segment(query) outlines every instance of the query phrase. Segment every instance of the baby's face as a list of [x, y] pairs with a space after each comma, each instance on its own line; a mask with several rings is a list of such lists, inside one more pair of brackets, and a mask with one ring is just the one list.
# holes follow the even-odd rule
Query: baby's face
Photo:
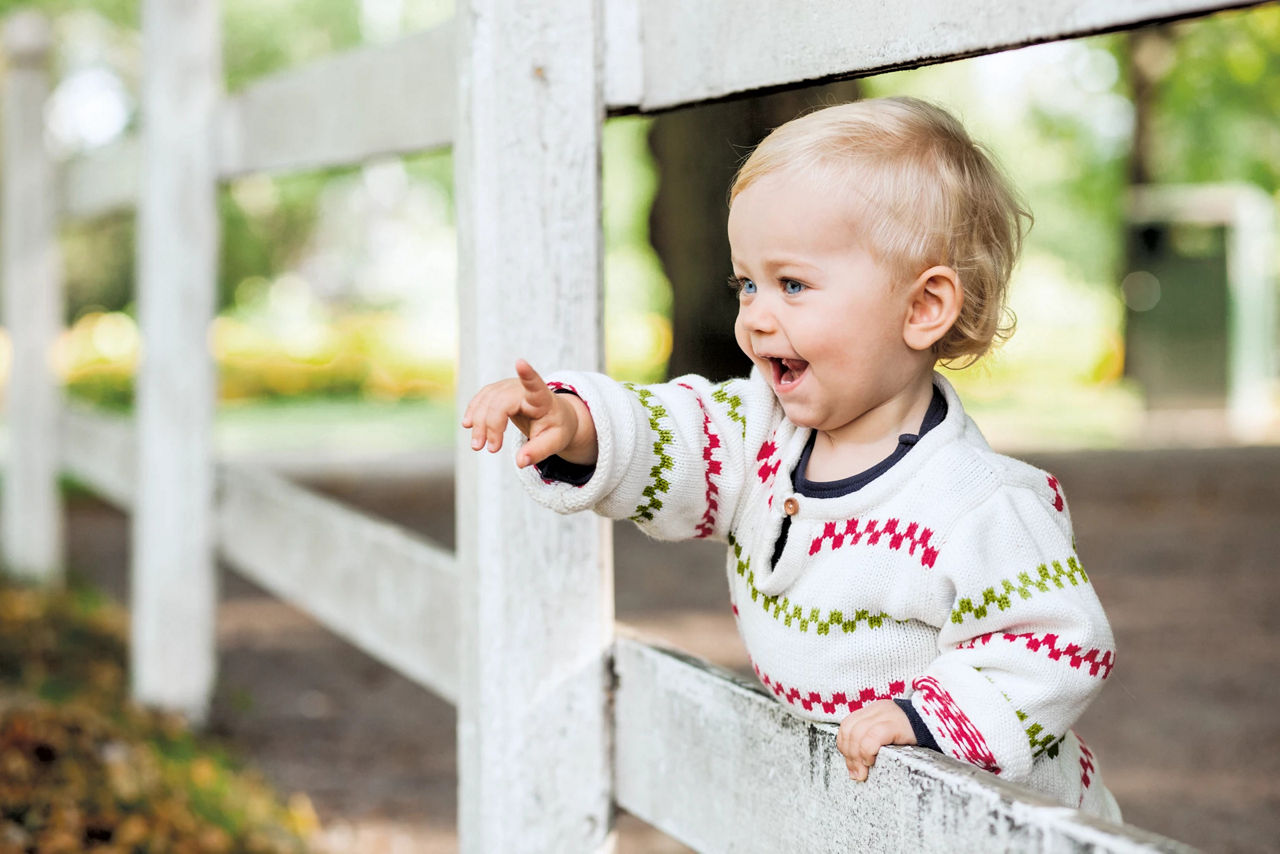
[[770, 383], [790, 421], [831, 434], [833, 439], [857, 430], [853, 422], [888, 399], [919, 364], [903, 339], [909, 309], [908, 289], [896, 282], [891, 270], [863, 247], [852, 206], [818, 178], [802, 172], [783, 172], [763, 176], [736, 197], [731, 208], [728, 229], [735, 278], [739, 287], [739, 309], [735, 327], [737, 343]]

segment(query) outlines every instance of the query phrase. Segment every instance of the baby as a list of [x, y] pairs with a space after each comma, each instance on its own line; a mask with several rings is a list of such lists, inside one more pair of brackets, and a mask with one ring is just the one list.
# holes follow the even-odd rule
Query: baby
[[727, 542], [731, 602], [753, 668], [764, 686], [798, 716], [840, 724], [837, 743], [853, 779], [865, 780], [882, 744], [920, 745], [949, 755], [1103, 817], [1120, 818], [1089, 750], [1070, 728], [1114, 667], [1111, 628], [1076, 553], [1068, 509], [1056, 478], [991, 450], [935, 364], [974, 361], [1005, 335], [1005, 293], [1028, 216], [1000, 170], [947, 111], [911, 98], [888, 98], [828, 107], [792, 121], [770, 133], [743, 165], [731, 188], [729, 225], [739, 345], [754, 365], [749, 377], [718, 384], [691, 375], [661, 385], [635, 386], [595, 374], [561, 373], [546, 382], [525, 362], [516, 362], [517, 376], [481, 388], [463, 415], [475, 449], [500, 450], [508, 420], [526, 436], [515, 457], [533, 497], [561, 513], [590, 509], [609, 518], [627, 517], [658, 539], [713, 538]]

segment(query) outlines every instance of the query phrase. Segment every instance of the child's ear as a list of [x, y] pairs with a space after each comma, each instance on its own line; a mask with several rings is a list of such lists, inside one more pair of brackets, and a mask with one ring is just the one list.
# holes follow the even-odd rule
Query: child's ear
[[908, 312], [904, 327], [904, 340], [912, 350], [927, 351], [948, 332], [957, 320], [963, 304], [963, 294], [959, 274], [952, 268], [945, 266], [934, 266], [923, 272], [910, 287]]

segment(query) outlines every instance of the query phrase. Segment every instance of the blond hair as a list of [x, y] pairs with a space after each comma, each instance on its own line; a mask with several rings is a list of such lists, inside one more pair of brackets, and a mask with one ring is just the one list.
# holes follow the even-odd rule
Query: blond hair
[[907, 281], [934, 265], [947, 265], [958, 272], [963, 292], [963, 307], [953, 327], [933, 346], [935, 357], [946, 363], [969, 364], [1013, 333], [1013, 319], [1005, 304], [1009, 278], [1031, 216], [1014, 188], [986, 150], [972, 139], [959, 121], [942, 108], [914, 98], [895, 97], [860, 101], [820, 109], [783, 124], [764, 139], [740, 168], [730, 189], [730, 203], [751, 184], [769, 174], [796, 168], [818, 173], [838, 192], [843, 192], [866, 210], [867, 249]]

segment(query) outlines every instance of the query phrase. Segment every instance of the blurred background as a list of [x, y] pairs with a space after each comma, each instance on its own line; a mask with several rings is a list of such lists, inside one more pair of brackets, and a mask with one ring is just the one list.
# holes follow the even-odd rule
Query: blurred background
[[[1240, 11], [645, 117], [612, 117], [604, 131], [605, 340], [610, 374], [643, 382], [691, 371], [725, 378], [748, 367], [732, 340], [725, 193], [735, 166], [770, 128], [813, 106], [859, 97], [909, 93], [946, 105], [998, 156], [1036, 215], [1010, 295], [1019, 330], [1009, 343], [976, 366], [950, 374], [991, 443], [1052, 470], [1066, 485], [1083, 559], [1112, 617], [1120, 651], [1115, 678], [1081, 723], [1130, 822], [1215, 851], [1273, 851], [1280, 831], [1280, 622], [1280, 524], [1280, 424], [1277, 420], [1275, 273], [1280, 264], [1274, 230], [1280, 187], [1280, 4]], [[442, 152], [304, 174], [252, 174], [222, 186], [219, 314], [209, 337], [220, 368], [217, 436], [222, 454], [282, 466], [331, 496], [449, 544], [453, 538], [451, 456], [455, 440], [456, 266], [450, 155]], [[219, 626], [220, 675], [212, 727], [289, 794], [290, 825], [327, 851], [451, 851], [454, 813], [453, 709], [243, 580], [225, 576]], [[56, 363], [73, 398], [127, 412], [139, 347], [134, 296], [133, 215], [124, 213], [63, 229], [68, 309]], [[54, 0], [34, 4], [54, 17], [55, 87], [46, 113], [48, 145], [68, 159], [136, 131], [140, 63], [139, 0]], [[233, 93], [265, 75], [366, 43], [387, 42], [451, 18], [453, 4], [436, 0], [222, 0], [227, 86]], [[732, 669], [750, 672], [728, 611], [718, 545], [660, 546], [617, 526], [618, 619]], [[68, 507], [70, 568], [121, 602], [127, 600], [128, 519], [114, 509], [72, 490]], [[687, 850], [623, 816], [621, 851]], [[3, 600], [0, 613], [15, 639], [34, 636], [15, 617]], [[7, 337], [0, 348], [0, 384], [8, 372]]]
[[[990, 439], [1004, 447], [1124, 446], [1151, 441], [1146, 399], [1168, 405], [1168, 376], [1138, 376], [1126, 356], [1126, 316], [1146, 315], [1130, 350], [1166, 335], [1187, 344], [1184, 313], [1212, 315], [1202, 336], [1226, 347], [1225, 274], [1179, 309], [1170, 286], [1125, 278], [1152, 258], [1134, 258], [1127, 211], [1130, 187], [1140, 184], [1246, 184], [1274, 201], [1280, 178], [1280, 9], [1267, 6], [1174, 25], [1041, 46], [807, 90], [609, 122], [604, 135], [607, 369], [618, 378], [649, 380], [693, 370], [728, 377], [747, 366], [731, 343], [733, 301], [725, 288], [724, 189], [736, 163], [767, 130], [809, 106], [857, 97], [908, 93], [948, 105], [992, 149], [1025, 193], [1036, 218], [1011, 294], [1019, 332], [996, 356], [955, 376]], [[223, 187], [219, 316], [211, 337], [221, 370], [221, 436], [225, 449], [295, 442], [319, 449], [338, 444], [349, 451], [369, 442], [385, 450], [450, 443], [457, 326], [450, 158], [447, 153], [372, 162], [358, 168], [282, 176], [255, 173]], [[104, 405], [128, 408], [138, 347], [133, 290], [133, 217], [124, 213], [65, 231], [69, 327], [57, 361], [73, 395]], [[137, 3], [125, 0], [40, 3], [56, 16], [56, 86], [48, 110], [48, 141], [63, 158], [109, 143], [136, 128], [140, 56]], [[233, 92], [265, 74], [363, 43], [385, 41], [449, 18], [452, 4], [438, 0], [229, 0], [223, 4], [227, 88]], [[1221, 441], [1225, 434], [1210, 416], [1227, 390], [1221, 372], [1172, 407], [1201, 417], [1161, 420], [1161, 435], [1182, 441]], [[1183, 225], [1158, 252], [1225, 266], [1227, 229]], [[1274, 349], [1254, 356], [1274, 376]], [[1262, 302], [1244, 310], [1274, 312]], [[1252, 438], [1275, 433], [1265, 424]]]

